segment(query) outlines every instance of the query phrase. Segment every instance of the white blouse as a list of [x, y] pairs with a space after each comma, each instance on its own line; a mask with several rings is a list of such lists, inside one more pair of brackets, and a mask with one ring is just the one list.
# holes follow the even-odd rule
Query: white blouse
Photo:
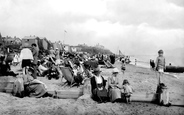
[[30, 49], [28, 48], [23, 48], [20, 53], [20, 58], [21, 60], [25, 59], [29, 59], [33, 60], [33, 55]]
[[96, 82], [97, 84], [101, 84], [103, 81], [102, 82], [102, 77], [100, 76], [96, 77], [98, 76], [95, 76]]

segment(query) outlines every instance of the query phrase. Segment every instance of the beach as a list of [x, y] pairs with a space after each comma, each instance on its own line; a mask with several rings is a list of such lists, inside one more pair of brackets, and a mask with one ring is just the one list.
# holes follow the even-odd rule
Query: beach
[[[172, 106], [168, 107], [160, 106], [156, 104], [140, 102], [132, 102], [131, 104], [119, 103], [110, 103], [112, 102], [97, 104], [99, 103], [95, 102], [89, 97], [85, 98], [81, 97], [77, 99], [64, 99], [42, 98], [31, 98], [27, 97], [23, 98], [18, 98], [6, 93], [0, 93], [0, 115], [79, 115], [84, 115], [82, 114], [89, 115], [128, 115], [184, 115], [184, 107]], [[148, 68], [138, 67], [130, 64], [126, 66], [126, 70], [124, 75], [121, 71], [118, 77], [121, 82], [125, 79], [129, 79], [128, 80], [136, 92], [141, 93], [155, 93], [158, 82], [158, 77], [156, 72]], [[184, 74], [178, 74], [178, 79], [167, 75], [163, 76], [162, 80], [167, 86], [169, 88], [170, 100], [171, 103], [177, 100], [184, 102]], [[52, 79], [50, 81], [45, 78], [37, 78], [45, 83], [51, 89], [60, 89], [61, 87], [60, 85], [61, 81]], [[108, 69], [102, 68], [102, 75], [106, 79], [111, 75], [112, 69]], [[120, 70], [121, 64], [120, 62], [116, 62], [114, 66]]]

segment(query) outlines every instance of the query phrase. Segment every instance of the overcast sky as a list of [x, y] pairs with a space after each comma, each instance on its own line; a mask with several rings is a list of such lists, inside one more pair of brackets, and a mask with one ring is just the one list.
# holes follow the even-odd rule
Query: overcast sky
[[[98, 43], [102, 44], [107, 48], [116, 53], [118, 49], [128, 54], [137, 54], [135, 53], [144, 54], [151, 54], [158, 51], [160, 48], [165, 50], [170, 49], [180, 48], [184, 46], [184, 0], [0, 0], [0, 31], [3, 36], [17, 36], [21, 38], [25, 36], [34, 35], [47, 38], [52, 41], [65, 41], [65, 43], [75, 45], [83, 43], [90, 45], [94, 45]], [[68, 31], [64, 36], [64, 30]]]

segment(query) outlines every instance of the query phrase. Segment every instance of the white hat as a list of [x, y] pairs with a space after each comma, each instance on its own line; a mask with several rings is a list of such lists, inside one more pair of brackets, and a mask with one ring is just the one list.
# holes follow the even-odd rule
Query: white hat
[[56, 49], [58, 49], [57, 47]]
[[119, 70], [116, 68], [114, 68], [112, 72], [113, 73], [119, 73]]

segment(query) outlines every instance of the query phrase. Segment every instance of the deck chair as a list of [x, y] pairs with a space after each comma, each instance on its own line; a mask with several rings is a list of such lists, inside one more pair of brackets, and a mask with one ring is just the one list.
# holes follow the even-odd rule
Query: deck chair
[[66, 82], [69, 86], [70, 84], [70, 87], [74, 86], [76, 84], [74, 78], [72, 71], [69, 67], [60, 67], [62, 73], [64, 78], [66, 79]]
[[74, 64], [75, 65], [72, 60], [70, 60], [68, 61], [71, 67], [74, 68]]
[[105, 64], [107, 68], [114, 68], [112, 64], [108, 61], [104, 61], [104, 65]]

